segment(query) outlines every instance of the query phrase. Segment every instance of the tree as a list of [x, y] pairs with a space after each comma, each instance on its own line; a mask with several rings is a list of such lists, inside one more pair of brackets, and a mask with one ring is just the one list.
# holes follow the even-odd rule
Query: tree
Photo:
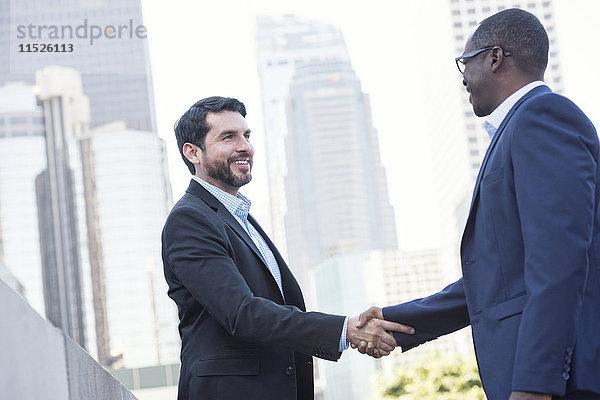
[[390, 399], [403, 400], [482, 400], [486, 399], [479, 376], [475, 359], [465, 360], [460, 355], [450, 356], [443, 356], [438, 353], [429, 353], [413, 364], [396, 370], [394, 376], [391, 380], [387, 380], [380, 375], [379, 380], [377, 394], [372, 400], [386, 400]]

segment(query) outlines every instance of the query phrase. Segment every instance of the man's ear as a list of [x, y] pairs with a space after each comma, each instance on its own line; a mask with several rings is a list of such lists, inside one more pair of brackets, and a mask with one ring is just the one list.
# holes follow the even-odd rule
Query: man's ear
[[183, 146], [183, 154], [186, 158], [189, 161], [193, 164], [197, 165], [200, 164], [201, 158], [201, 149], [197, 146], [186, 142]]
[[491, 59], [491, 68], [492, 72], [497, 72], [498, 70], [504, 62], [505, 60], [504, 61], [505, 55], [504, 57], [503, 51], [500, 47], [496, 46], [490, 51]]

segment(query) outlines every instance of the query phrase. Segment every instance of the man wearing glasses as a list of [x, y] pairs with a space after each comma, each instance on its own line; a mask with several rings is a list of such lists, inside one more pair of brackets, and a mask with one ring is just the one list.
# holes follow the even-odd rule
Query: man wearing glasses
[[442, 291], [426, 298], [370, 312], [415, 327], [416, 335], [393, 334], [404, 351], [471, 324], [482, 383], [489, 400], [560, 399], [600, 399], [600, 146], [595, 128], [581, 110], [568, 99], [552, 92], [543, 82], [548, 56], [549, 43], [546, 32], [536, 16], [520, 9], [508, 9], [485, 19], [467, 41], [464, 52], [456, 61], [475, 114], [487, 117], [484, 126], [491, 140], [476, 181], [471, 207], [461, 244], [462, 278]]

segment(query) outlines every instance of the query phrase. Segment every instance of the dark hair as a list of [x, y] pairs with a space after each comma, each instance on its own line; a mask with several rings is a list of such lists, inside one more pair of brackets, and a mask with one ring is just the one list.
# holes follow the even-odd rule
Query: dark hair
[[499, 12], [483, 20], [473, 34], [471, 40], [473, 45], [478, 48], [496, 45], [511, 53], [511, 57], [520, 69], [528, 74], [536, 76], [543, 76], [548, 62], [549, 41], [546, 31], [541, 23], [532, 13], [516, 8], [511, 8]]
[[183, 147], [185, 143], [190, 143], [195, 145], [204, 151], [204, 143], [206, 135], [211, 128], [206, 121], [208, 113], [212, 112], [215, 113], [226, 111], [239, 112], [244, 118], [246, 115], [246, 110], [244, 104], [235, 98], [231, 98], [213, 96], [198, 101], [178, 119], [174, 127], [178, 147], [181, 155], [185, 163], [192, 174], [195, 174], [195, 166], [183, 155]]

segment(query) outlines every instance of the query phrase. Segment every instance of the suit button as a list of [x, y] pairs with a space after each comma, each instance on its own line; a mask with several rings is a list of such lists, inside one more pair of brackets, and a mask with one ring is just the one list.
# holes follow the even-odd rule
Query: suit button
[[287, 368], [286, 366], [285, 373], [287, 375], [292, 375], [294, 372], [294, 368], [292, 366], [288, 366]]
[[572, 350], [569, 346], [566, 350], [566, 354], [570, 356], [571, 356], [573, 351]]
[[563, 370], [566, 372], [570, 372], [571, 369], [569, 365], [567, 364], [566, 363], [563, 367]]
[[565, 380], [569, 380], [570, 378], [570, 374], [567, 372], [563, 372], [562, 377]]
[[566, 363], [570, 363], [572, 360], [571, 356], [567, 355], [566, 357], [565, 355], [565, 361]]

